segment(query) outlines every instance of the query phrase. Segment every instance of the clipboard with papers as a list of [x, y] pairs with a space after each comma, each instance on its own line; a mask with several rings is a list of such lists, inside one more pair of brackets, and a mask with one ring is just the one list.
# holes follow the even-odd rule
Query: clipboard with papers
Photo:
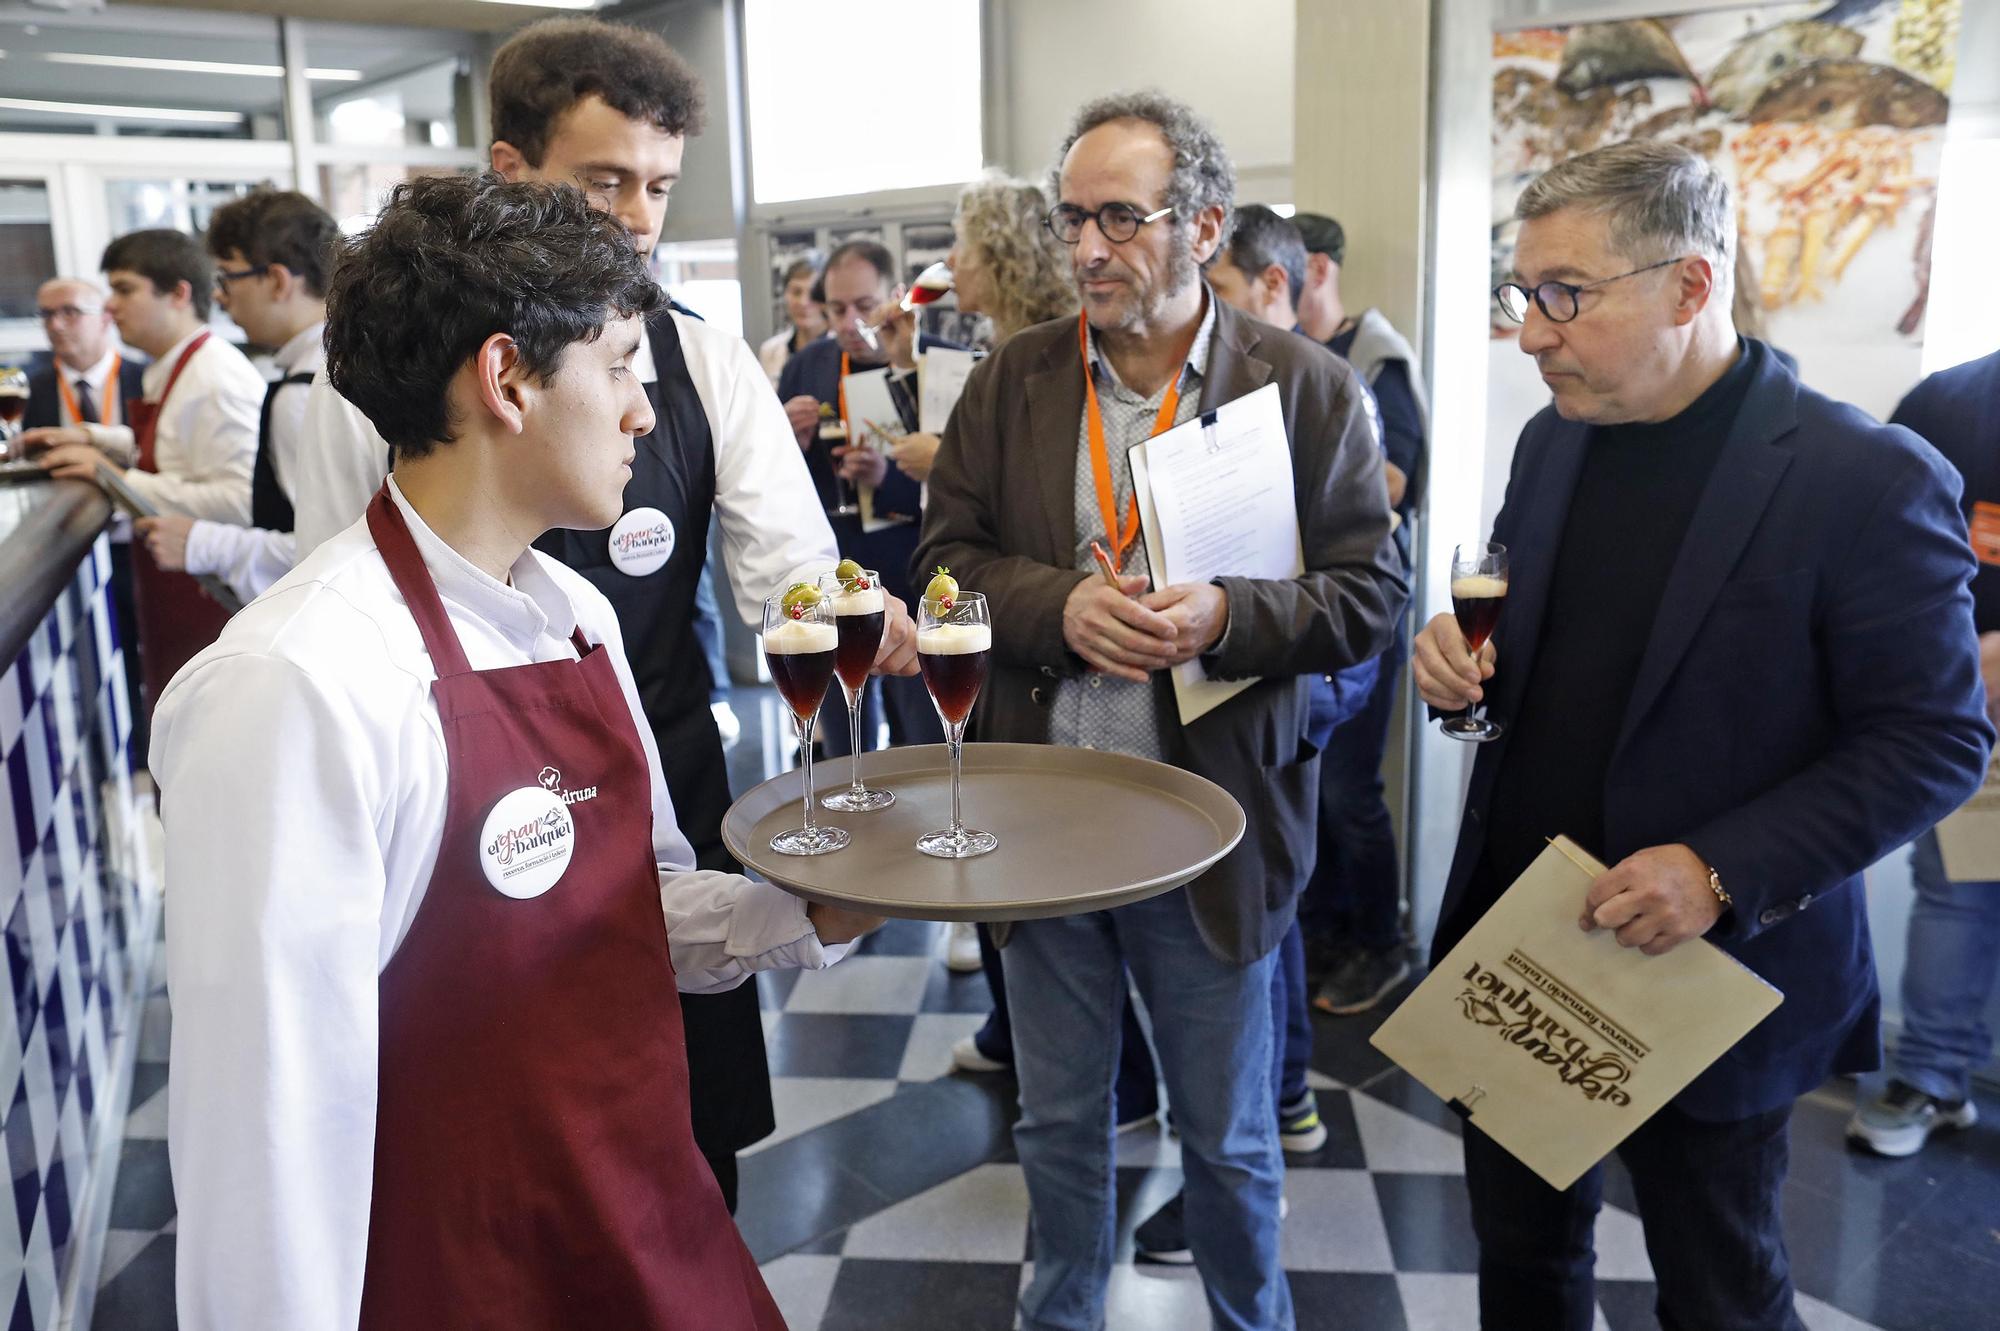
[[[843, 381], [844, 399], [849, 419], [851, 444], [887, 454], [901, 435], [902, 418], [890, 385], [890, 370], [884, 368], [848, 374]], [[872, 533], [902, 524], [906, 519], [877, 516], [874, 506], [874, 486], [857, 485], [862, 531]]]
[[1577, 926], [1583, 900], [1604, 866], [1565, 837], [1557, 837], [1371, 1037], [1370, 1042], [1553, 1187], [1566, 1189], [1781, 1005], [1784, 995], [1731, 956], [1703, 939], [1693, 939], [1656, 958], [1618, 944], [1609, 930], [1583, 931]]
[[[1151, 438], [1128, 453], [1153, 585], [1158, 587], [1230, 576], [1279, 580], [1297, 577], [1305, 571], [1290, 448], [1277, 385], [1269, 384]], [[1179, 720], [1185, 726], [1258, 682], [1256, 678], [1212, 680], [1197, 659], [1172, 670]]]

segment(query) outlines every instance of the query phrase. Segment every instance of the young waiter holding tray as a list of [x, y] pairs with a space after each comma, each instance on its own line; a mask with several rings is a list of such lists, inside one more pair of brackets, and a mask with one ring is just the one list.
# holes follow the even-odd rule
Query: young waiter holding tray
[[692, 1138], [678, 994], [729, 988], [760, 968], [826, 965], [872, 921], [802, 903], [737, 875], [693, 870], [609, 602], [583, 578], [529, 546], [549, 528], [600, 528], [614, 518], [653, 413], [632, 367], [643, 320], [662, 300], [622, 227], [569, 188], [445, 177], [401, 184], [374, 229], [343, 252], [329, 290], [328, 375], [396, 449], [395, 469], [358, 523], [325, 544], [243, 613], [165, 692], [154, 747], [174, 904], [166, 945], [176, 1016], [170, 1142], [179, 1213], [178, 1301], [183, 1326], [276, 1328], [619, 1327], [711, 1331], [783, 1325]]

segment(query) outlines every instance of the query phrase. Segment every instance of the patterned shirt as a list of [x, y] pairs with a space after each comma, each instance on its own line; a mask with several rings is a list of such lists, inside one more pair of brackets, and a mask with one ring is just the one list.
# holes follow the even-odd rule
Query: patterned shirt
[[[1139, 684], [1094, 672], [1059, 682], [1051, 705], [1050, 743], [1105, 750], [1164, 761], [1167, 755], [1157, 676]], [[1167, 386], [1144, 398], [1120, 381], [1092, 329], [1090, 366], [1098, 395], [1105, 442], [1120, 522], [1128, 510], [1132, 488], [1129, 451], [1152, 436]], [[1076, 523], [1072, 568], [1099, 576], [1089, 545], [1096, 539], [1109, 551], [1113, 545], [1104, 532], [1090, 449], [1087, 408], [1080, 422], [1074, 479]], [[1181, 375], [1176, 425], [1197, 416], [1216, 318], [1213, 299], [1205, 294], [1205, 312]], [[1121, 568], [1124, 573], [1144, 573], [1149, 568], [1143, 531], [1128, 549]]]

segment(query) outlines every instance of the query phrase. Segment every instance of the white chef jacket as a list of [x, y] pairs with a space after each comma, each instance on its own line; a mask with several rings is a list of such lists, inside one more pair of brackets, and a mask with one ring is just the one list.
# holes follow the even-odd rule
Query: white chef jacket
[[[673, 312], [687, 366], [709, 421], [716, 470], [714, 510], [722, 533], [724, 560], [744, 624], [760, 631], [764, 598], [799, 580], [812, 580], [839, 561], [837, 545], [787, 419], [748, 344], [697, 319]], [[322, 372], [311, 387], [295, 512], [295, 541], [301, 555], [348, 525], [362, 512], [386, 473], [387, 446], [362, 414], [333, 389]], [[643, 337], [634, 364], [643, 384], [658, 378], [648, 338]]]
[[[126, 467], [131, 488], [161, 511], [241, 525], [250, 520], [250, 491], [265, 382], [243, 353], [221, 336], [215, 334], [192, 356], [162, 410], [155, 432], [155, 473], [137, 470], [134, 434], [127, 425], [84, 425], [93, 444]], [[145, 398], [157, 402], [188, 343], [208, 329], [200, 327], [146, 367], [142, 377]]]
[[[220, 575], [245, 602], [253, 599], [294, 566], [293, 533], [204, 520], [196, 520], [188, 534], [185, 556], [188, 573]], [[269, 445], [275, 479], [287, 498], [296, 499], [294, 481], [305, 423], [307, 395], [303, 385], [279, 390], [272, 404]], [[323, 321], [297, 333], [273, 357], [281, 377], [317, 373], [324, 364]]]
[[[197, 1328], [351, 1331], [358, 1319], [370, 1212], [378, 1070], [378, 977], [418, 914], [439, 852], [447, 797], [447, 751], [429, 685], [436, 676], [418, 630], [364, 522], [356, 522], [231, 620], [221, 637], [174, 676], [155, 714], [151, 764], [163, 795], [169, 988], [174, 1008], [169, 1144], [178, 1201], [178, 1302], [181, 1325]], [[392, 490], [473, 669], [573, 658], [572, 627], [609, 651], [649, 768], [663, 919], [680, 988], [694, 993], [728, 989], [758, 969], [827, 966], [848, 949], [821, 946], [798, 899], [738, 875], [698, 870], [675, 817], [609, 602], [579, 575], [531, 549], [500, 583], [458, 556]]]

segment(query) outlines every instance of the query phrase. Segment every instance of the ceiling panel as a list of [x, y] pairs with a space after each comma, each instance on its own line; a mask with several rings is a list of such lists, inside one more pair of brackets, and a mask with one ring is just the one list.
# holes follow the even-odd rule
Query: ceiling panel
[[488, 32], [505, 31], [536, 18], [569, 12], [561, 8], [488, 3], [477, 0], [148, 0], [153, 6], [359, 23], [388, 23]]

